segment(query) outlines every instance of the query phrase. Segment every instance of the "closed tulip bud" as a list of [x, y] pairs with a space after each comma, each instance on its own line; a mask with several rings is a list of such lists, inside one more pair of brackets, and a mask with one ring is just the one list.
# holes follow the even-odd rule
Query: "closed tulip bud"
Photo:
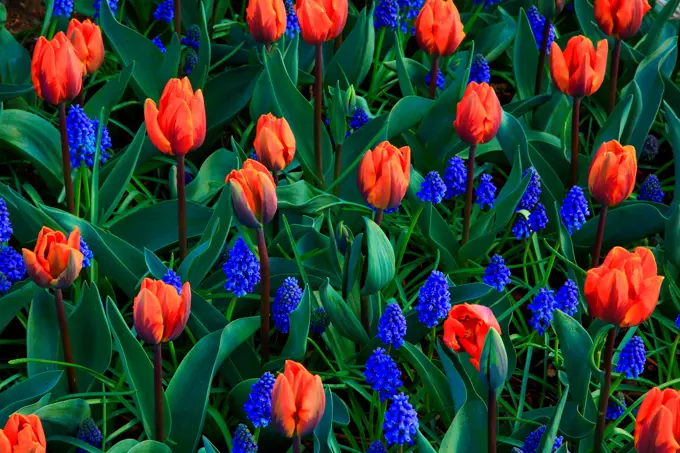
[[201, 146], [205, 138], [206, 130], [206, 118], [203, 94], [200, 88], [194, 93], [188, 77], [182, 79], [170, 78], [163, 91], [158, 108], [153, 100], [147, 99], [145, 105], [144, 116], [149, 137], [154, 146], [162, 152], [173, 155], [183, 155]]
[[244, 226], [255, 229], [261, 228], [263, 224], [268, 224], [275, 215], [277, 208], [276, 186], [273, 177], [264, 165], [257, 161], [248, 158], [240, 170], [234, 170], [226, 177], [225, 182], [230, 184], [234, 210], [239, 220]]
[[503, 386], [507, 378], [508, 368], [508, 364], [507, 353], [500, 334], [494, 329], [489, 329], [483, 347], [480, 358], [480, 377], [489, 387], [497, 391]]
[[502, 116], [502, 111], [500, 103], [494, 89], [486, 83], [477, 84], [476, 82], [470, 82], [466, 89], [462, 100], [458, 103], [456, 111], [456, 118], [453, 124], [456, 129], [458, 135], [464, 142], [475, 145], [489, 142], [495, 137], [499, 129]]
[[594, 198], [604, 205], [615, 206], [629, 197], [633, 191], [637, 172], [637, 161], [635, 149], [631, 146], [623, 146], [618, 142], [614, 140], [602, 145], [595, 155], [591, 164], [588, 177], [589, 189]]
[[466, 352], [471, 356], [470, 361], [479, 372], [480, 369], [480, 360], [482, 352], [489, 330], [494, 329], [498, 334], [502, 333], [500, 327], [492, 311], [487, 307], [480, 305], [463, 303], [452, 307], [444, 324], [444, 333], [443, 340], [445, 344], [457, 353]]
[[340, 221], [337, 225], [335, 231], [336, 238], [336, 242], [339, 252], [344, 255], [349, 247], [352, 245], [354, 238], [350, 229], [345, 225], [343, 221]]
[[145, 278], [142, 282], [140, 291], [134, 300], [133, 311], [134, 324], [136, 332], [146, 343], [155, 344], [174, 340], [183, 332], [190, 314], [191, 302], [191, 290], [189, 282], [184, 283], [180, 295], [175, 287], [162, 281]]
[[98, 70], [104, 59], [105, 52], [100, 27], [88, 19], [81, 23], [78, 19], [72, 19], [69, 24], [67, 34], [75, 50], [76, 54], [83, 64], [85, 74], [92, 74]]
[[269, 113], [262, 116], [258, 119], [254, 147], [259, 162], [260, 162], [271, 171], [279, 172], [289, 165], [293, 159], [295, 154], [296, 146], [295, 138], [289, 125], [285, 118], [278, 118]]
[[249, 0], [246, 12], [246, 17], [249, 29], [251, 34], [256, 41], [267, 44], [277, 41], [286, 30], [287, 21], [287, 17], [283, 0]]
[[368, 203], [377, 209], [391, 209], [399, 206], [407, 190], [410, 179], [410, 168], [411, 152], [408, 146], [397, 148], [385, 140], [376, 146], [374, 150], [367, 151], [361, 160], [358, 172], [358, 184], [359, 190]]
[[588, 270], [585, 284], [584, 293], [591, 315], [606, 322], [622, 327], [629, 327], [636, 326], [647, 320], [657, 305], [663, 277], [657, 275], [657, 266], [654, 255], [650, 250], [643, 247], [637, 247], [632, 253], [621, 247], [614, 247], [609, 253], [601, 266]]
[[598, 90], [603, 83], [607, 65], [608, 43], [604, 39], [598, 42], [596, 51], [591, 41], [584, 36], [575, 36], [570, 39], [564, 52], [560, 48], [555, 42], [552, 43], [550, 55], [550, 72], [554, 83], [560, 91], [573, 97], [578, 98], [589, 96]]
[[74, 47], [63, 32], [59, 32], [49, 41], [44, 37], [39, 37], [34, 50], [31, 65], [32, 82], [37, 95], [51, 104], [55, 105], [72, 100], [78, 95], [82, 87], [83, 66], [75, 51]]
[[635, 447], [638, 453], [677, 453], [680, 449], [680, 391], [668, 388], [661, 390], [656, 386], [646, 394], [637, 415], [634, 433], [634, 439]]
[[456, 51], [465, 36], [464, 28], [460, 18], [459, 12], [452, 0], [427, 0], [420, 11], [414, 24], [415, 32], [417, 41], [421, 49], [431, 55], [438, 57], [451, 55]]
[[643, 17], [651, 8], [647, 0], [594, 0], [594, 7], [595, 19], [601, 30], [609, 36], [624, 40], [632, 37], [639, 31]]
[[348, 0], [297, 0], [295, 4], [295, 8], [303, 40], [307, 43], [313, 45], [321, 44], [337, 37], [342, 31], [346, 23], [348, 12]]
[[24, 248], [22, 251], [27, 274], [40, 288], [62, 289], [71, 285], [79, 275], [82, 267], [83, 255], [80, 250], [80, 232], [76, 226], [67, 238], [61, 231], [54, 231], [47, 227], [43, 227], [39, 233], [34, 251]]
[[277, 377], [272, 393], [271, 413], [274, 426], [286, 437], [303, 436], [309, 434], [314, 430], [320, 421], [325, 411], [326, 397], [320, 376], [311, 374], [302, 364], [292, 361], [286, 361], [284, 372]]
[[0, 430], [0, 453], [46, 453], [46, 440], [41, 420], [37, 415], [23, 415], [16, 413], [9, 417], [4, 428]]

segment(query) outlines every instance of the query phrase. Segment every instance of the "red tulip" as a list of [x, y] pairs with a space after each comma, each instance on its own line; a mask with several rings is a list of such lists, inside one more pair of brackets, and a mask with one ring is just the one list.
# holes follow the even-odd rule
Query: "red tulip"
[[639, 31], [643, 17], [651, 8], [647, 0], [594, 0], [594, 6], [595, 18], [600, 28], [605, 34], [621, 39], [627, 39], [632, 37]]
[[453, 54], [457, 49], [465, 36], [464, 28], [461, 21], [459, 12], [452, 0], [427, 0], [420, 12], [414, 24], [416, 38], [421, 49], [431, 55], [438, 56], [447, 56]]
[[45, 288], [62, 289], [71, 285], [79, 275], [82, 267], [83, 255], [80, 250], [80, 230], [75, 226], [68, 238], [61, 231], [54, 231], [47, 227], [43, 227], [39, 233], [36, 245], [33, 251], [25, 248], [22, 250], [26, 270], [29, 276], [39, 287]]
[[492, 140], [496, 135], [500, 126], [502, 115], [502, 111], [500, 103], [494, 89], [486, 83], [477, 84], [476, 82], [470, 82], [465, 91], [463, 98], [457, 105], [456, 116], [454, 123], [458, 136], [467, 143], [476, 145], [486, 143]]
[[458, 353], [465, 351], [471, 356], [470, 361], [479, 372], [480, 366], [480, 358], [489, 329], [494, 329], [501, 335], [501, 329], [492, 311], [487, 307], [480, 305], [463, 303], [452, 307], [447, 318], [444, 323], [444, 333], [443, 340], [445, 344]]
[[293, 159], [295, 154], [296, 146], [295, 138], [289, 125], [285, 118], [277, 118], [270, 113], [261, 116], [258, 120], [256, 135], [254, 142], [254, 147], [259, 162], [272, 171], [279, 172], [289, 165]]
[[611, 206], [617, 205], [629, 197], [634, 189], [637, 170], [636, 150], [631, 146], [623, 146], [614, 140], [603, 144], [594, 156], [589, 172], [588, 183], [590, 191], [594, 198], [604, 205]]
[[600, 88], [604, 80], [607, 65], [608, 45], [606, 40], [599, 40], [596, 51], [591, 41], [584, 36], [575, 36], [569, 40], [564, 53], [556, 42], [552, 43], [550, 55], [550, 70], [553, 81], [557, 88], [564, 93], [577, 98], [589, 96]]
[[680, 449], [680, 392], [669, 388], [662, 391], [656, 386], [645, 396], [637, 415], [634, 436], [635, 447], [638, 453], [677, 453]]
[[255, 40], [262, 43], [271, 43], [277, 41], [286, 30], [287, 22], [287, 17], [285, 7], [283, 0], [249, 0], [246, 12], [246, 18], [250, 32]]
[[140, 337], [147, 343], [154, 344], [171, 341], [178, 337], [183, 332], [190, 314], [191, 302], [191, 290], [189, 282], [185, 282], [181, 290], [181, 296], [174, 286], [167, 284], [162, 281], [145, 278], [142, 283], [140, 291], [134, 300], [133, 313], [135, 329]]
[[32, 82], [38, 96], [54, 105], [74, 99], [81, 92], [82, 85], [83, 65], [71, 43], [63, 32], [59, 32], [49, 41], [44, 37], [39, 37], [34, 50], [31, 65]]
[[407, 190], [410, 179], [410, 160], [411, 154], [410, 149], [407, 145], [399, 149], [386, 141], [377, 145], [373, 151], [369, 150], [362, 158], [358, 172], [358, 188], [368, 203], [377, 209], [390, 209], [399, 206]]
[[270, 222], [277, 210], [276, 186], [273, 177], [264, 165], [257, 161], [249, 159], [243, 164], [242, 170], [234, 170], [225, 178], [225, 183], [230, 183], [234, 210], [241, 223], [246, 227], [257, 229]]
[[9, 417], [4, 428], [0, 432], [0, 453], [46, 453], [46, 440], [41, 420], [37, 415], [23, 415], [15, 413]]
[[73, 45], [78, 57], [84, 65], [85, 73], [90, 74], [96, 72], [103, 62], [105, 52], [100, 27], [88, 19], [82, 22], [75, 18], [70, 21], [67, 32], [67, 35]]
[[272, 393], [271, 413], [273, 423], [282, 434], [288, 437], [303, 436], [312, 432], [320, 421], [325, 411], [326, 397], [320, 377], [312, 374], [299, 363], [288, 360], [285, 364], [285, 370], [277, 378]]
[[296, 14], [298, 18], [301, 34], [304, 41], [309, 44], [315, 45], [324, 43], [337, 37], [342, 31], [346, 23], [348, 12], [348, 4], [347, 0], [297, 0], [295, 4]]

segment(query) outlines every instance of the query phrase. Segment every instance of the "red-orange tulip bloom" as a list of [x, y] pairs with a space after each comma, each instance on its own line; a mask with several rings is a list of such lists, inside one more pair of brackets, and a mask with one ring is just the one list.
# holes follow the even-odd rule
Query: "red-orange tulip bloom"
[[302, 364], [292, 361], [286, 361], [284, 372], [277, 377], [272, 393], [271, 415], [273, 423], [282, 434], [288, 437], [303, 436], [312, 432], [318, 424], [322, 417], [325, 409], [326, 398], [321, 380], [318, 375], [312, 375]]
[[452, 0], [428, 0], [422, 8], [414, 24], [417, 41], [421, 49], [431, 55], [437, 56], [447, 56], [453, 54], [461, 43], [465, 36], [464, 28], [458, 10]]
[[311, 45], [321, 44], [338, 36], [342, 31], [346, 23], [348, 12], [348, 0], [297, 0], [295, 4], [296, 13], [298, 18], [301, 34], [304, 41]]
[[277, 207], [276, 185], [272, 176], [265, 166], [255, 160], [247, 159], [240, 170], [232, 170], [225, 180], [225, 184], [230, 182], [233, 206], [239, 220], [246, 227], [257, 229], [263, 225], [269, 223], [276, 213]]
[[444, 333], [443, 340], [445, 344], [458, 353], [465, 351], [471, 356], [470, 361], [479, 371], [480, 362], [479, 362], [487, 334], [490, 328], [495, 329], [501, 335], [501, 329], [493, 313], [488, 307], [480, 305], [463, 303], [452, 307], [447, 318], [444, 323]]
[[254, 142], [254, 147], [259, 161], [263, 163], [269, 170], [279, 172], [289, 165], [295, 155], [296, 145], [295, 138], [289, 125], [285, 118], [277, 118], [270, 113], [260, 116], [257, 125], [257, 130]]
[[594, 156], [589, 172], [588, 181], [589, 189], [594, 198], [604, 205], [615, 206], [629, 197], [634, 188], [637, 171], [637, 161], [635, 148], [631, 146], [623, 146], [618, 142], [614, 140], [603, 144]]
[[657, 387], [649, 391], [640, 407], [636, 420], [634, 435], [636, 449], [638, 453], [677, 453], [680, 449], [680, 392], [669, 388], [662, 391]]
[[411, 152], [408, 146], [397, 148], [385, 140], [376, 146], [374, 150], [367, 151], [360, 162], [358, 174], [358, 186], [359, 190], [368, 203], [377, 209], [390, 209], [399, 206], [407, 190], [410, 179], [410, 170]]
[[156, 148], [165, 153], [182, 155], [201, 146], [205, 138], [206, 130], [206, 118], [203, 94], [200, 88], [194, 93], [188, 77], [181, 79], [170, 79], [166, 85], [162, 94], [158, 108], [153, 100], [149, 99], [146, 100], [144, 113], [147, 130], [150, 139]]
[[83, 255], [80, 250], [80, 232], [76, 226], [67, 238], [61, 231], [54, 231], [47, 227], [43, 227], [39, 233], [34, 251], [23, 248], [23, 256], [26, 269], [29, 276], [39, 287], [45, 288], [62, 289], [71, 285], [79, 275], [82, 267]]
[[37, 42], [33, 54], [31, 68], [32, 82], [38, 96], [55, 105], [74, 99], [81, 92], [83, 70], [82, 63], [71, 43], [63, 32], [59, 32], [49, 41], [41, 36]]
[[41, 420], [35, 415], [30, 415], [26, 416], [16, 413], [9, 417], [4, 429], [0, 430], [0, 453], [46, 453], [46, 440]]
[[621, 39], [628, 39], [635, 35], [639, 30], [643, 17], [651, 8], [647, 0], [594, 0], [594, 6], [595, 18], [600, 28], [605, 34]]
[[456, 129], [458, 136], [467, 143], [472, 144], [480, 144], [489, 142], [495, 137], [499, 129], [502, 116], [502, 111], [500, 103], [494, 89], [486, 83], [477, 84], [476, 82], [470, 82], [466, 89], [462, 100], [458, 103], [456, 113], [456, 118], [453, 124]]
[[283, 0], [249, 0], [246, 17], [250, 32], [255, 40], [262, 43], [271, 43], [277, 41], [286, 30], [287, 21], [287, 17]]
[[134, 300], [133, 313], [135, 330], [146, 343], [153, 344], [171, 341], [178, 337], [183, 331], [189, 317], [191, 305], [191, 290], [189, 282], [184, 283], [180, 295], [175, 287], [162, 281], [145, 278], [142, 283], [140, 291]]
[[591, 315], [611, 324], [623, 327], [629, 327], [638, 325], [647, 320], [655, 308], [658, 301], [663, 277], [657, 275], [657, 267], [654, 255], [650, 250], [643, 247], [637, 247], [632, 253], [621, 247], [615, 247], [609, 252], [602, 266], [588, 270], [587, 274], [584, 291]]
[[83, 64], [86, 73], [91, 74], [97, 71], [101, 65], [104, 59], [104, 46], [100, 27], [88, 19], [81, 23], [78, 19], [72, 19], [69, 24], [67, 34], [70, 40], [73, 45], [77, 55]]
[[550, 58], [550, 71], [554, 83], [561, 92], [577, 98], [589, 96], [600, 88], [603, 82], [607, 66], [608, 44], [604, 39], [598, 42], [596, 51], [591, 41], [584, 36], [575, 36], [568, 41], [564, 53], [554, 41], [551, 47]]

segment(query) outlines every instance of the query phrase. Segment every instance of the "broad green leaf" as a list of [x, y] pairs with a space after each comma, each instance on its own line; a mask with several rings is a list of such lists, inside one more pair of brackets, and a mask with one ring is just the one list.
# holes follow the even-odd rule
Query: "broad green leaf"
[[172, 452], [171, 448], [164, 444], [151, 440], [146, 440], [129, 449], [127, 453], [170, 453]]
[[541, 443], [536, 452], [545, 453], [552, 453], [555, 439], [557, 435], [569, 392], [570, 387], [568, 384], [564, 389], [557, 406], [555, 408], [554, 414], [551, 418], [542, 437]]
[[22, 308], [28, 304], [38, 290], [38, 288], [31, 280], [10, 292], [0, 297], [0, 334]]
[[555, 331], [560, 342], [560, 347], [561, 353], [564, 357], [565, 367], [574, 400], [580, 406], [585, 407], [586, 399], [590, 396], [589, 387], [591, 375], [591, 371], [589, 367], [584, 365], [589, 362], [589, 351], [593, 344], [592, 340], [585, 329], [581, 326], [579, 322], [557, 309], [553, 316], [553, 323]]
[[110, 80], [99, 89], [87, 102], [84, 107], [85, 113], [91, 118], [99, 118], [102, 108], [104, 111], [104, 121], [107, 122], [112, 108], [119, 102], [127, 87], [135, 65], [134, 61], [122, 70], [117, 77]]
[[418, 448], [420, 453], [436, 453], [429, 440], [428, 442], [427, 438], [422, 434], [423, 433], [419, 430], [417, 434], [417, 442]]
[[133, 447], [139, 444], [138, 440], [130, 439], [124, 439], [117, 443], [112, 448], [108, 450], [108, 453], [126, 453]]
[[361, 295], [370, 295], [376, 293], [388, 285], [392, 280], [395, 274], [395, 260], [394, 249], [380, 226], [367, 217], [363, 218], [366, 226], [365, 233], [368, 249], [366, 280], [361, 290]]
[[396, 46], [396, 69], [398, 76], [398, 80], [400, 89], [403, 97], [411, 96], [416, 95], [412, 85], [411, 81], [410, 76], [406, 68], [404, 52], [401, 46]]
[[[207, 7], [206, 0], [197, 1], [197, 13], [196, 20], [186, 28], [194, 24], [199, 25], [200, 35], [200, 40], [198, 54], [198, 59], [194, 68], [188, 76], [192, 84], [194, 90], [202, 88], [208, 75], [208, 71], [211, 61], [211, 47], [210, 36], [207, 23], [209, 22], [206, 15]], [[189, 5], [193, 2], [183, 2], [182, 6]], [[207, 0], [211, 3], [213, 0]]]
[[300, 180], [291, 184], [279, 185], [276, 189], [279, 209], [288, 211], [289, 210], [302, 215], [312, 215], [331, 207], [342, 203], [342, 201], [333, 195], [313, 188], [307, 181]]
[[19, 409], [37, 401], [44, 395], [51, 391], [57, 384], [63, 375], [63, 371], [48, 371], [34, 375], [23, 381], [14, 385], [1, 393], [0, 394], [0, 425], [4, 426], [9, 416]]
[[362, 345], [369, 341], [369, 337], [352, 310], [349, 306], [336, 291], [335, 289], [330, 286], [328, 279], [319, 289], [319, 295], [331, 323], [334, 327], [341, 335], [357, 344]]
[[300, 361], [304, 358], [307, 348], [307, 340], [309, 332], [309, 327], [311, 315], [313, 292], [310, 287], [306, 285], [300, 302], [295, 310], [289, 314], [290, 329], [286, 343], [280, 355], [280, 359], [287, 359]]
[[[16, 40], [11, 32], [5, 28], [7, 14], [4, 4], [0, 4], [0, 63], [0, 80], [11, 83], [20, 84], [30, 80], [31, 72], [31, 58], [25, 47]], [[0, 101], [2, 101], [2, 96], [0, 93]]]
[[206, 83], [204, 92], [207, 126], [207, 130], [211, 131], [222, 125], [229, 120], [245, 107], [252, 95], [258, 76], [263, 68], [258, 65], [247, 65], [231, 69], [216, 76]]
[[238, 159], [236, 153], [222, 148], [211, 153], [201, 166], [195, 178], [186, 187], [186, 196], [187, 200], [199, 203], [203, 203], [215, 195], [224, 185], [225, 177], [229, 174], [231, 170], [238, 168]]
[[456, 256], [458, 255], [460, 248], [457, 237], [453, 232], [450, 226], [435, 207], [431, 203], [427, 203], [424, 208], [423, 212], [418, 220], [419, 227], [424, 236], [429, 239], [440, 253], [440, 267], [442, 271], [447, 272], [451, 271], [457, 268]]
[[46, 430], [52, 434], [58, 433], [63, 434], [68, 434], [76, 432], [86, 418], [90, 417], [91, 413], [88, 403], [82, 399], [69, 399], [44, 406], [33, 412], [41, 421]]
[[537, 48], [536, 41], [524, 9], [520, 9], [518, 20], [517, 31], [514, 43], [512, 68], [514, 73], [514, 79], [517, 85], [517, 90], [520, 99], [527, 99], [533, 96], [536, 82], [536, 74], [539, 57], [539, 52]]
[[479, 397], [469, 398], [458, 413], [449, 428], [442, 442], [439, 453], [459, 453], [482, 452], [487, 451], [488, 426], [487, 425], [487, 406]]
[[[60, 335], [55, 306], [54, 296], [44, 289], [40, 289], [34, 295], [29, 314], [26, 337], [27, 357], [31, 359], [57, 360], [61, 348]], [[27, 363], [28, 376], [32, 377], [45, 372], [57, 369], [56, 365], [32, 362]]]
[[373, 9], [364, 8], [359, 14], [353, 29], [345, 39], [343, 43], [327, 65], [324, 72], [325, 83], [333, 86], [337, 82], [344, 83], [346, 79], [351, 85], [359, 87], [369, 71], [374, 53], [375, 30], [373, 22]]
[[0, 102], [9, 100], [32, 93], [34, 89], [33, 85], [29, 84], [16, 85], [6, 84], [0, 84]]

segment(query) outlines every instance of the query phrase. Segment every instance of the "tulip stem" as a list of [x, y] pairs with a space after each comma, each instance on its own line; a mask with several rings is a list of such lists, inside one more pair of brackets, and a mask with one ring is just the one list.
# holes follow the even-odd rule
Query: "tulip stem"
[[62, 162], [66, 200], [69, 212], [73, 215], [75, 214], [74, 193], [71, 175], [71, 170], [70, 157], [66, 121], [66, 106], [64, 102], [59, 104], [59, 116], [61, 140]]
[[177, 181], [176, 179], [178, 202], [178, 225], [179, 237], [180, 257], [183, 261], [187, 254], [187, 235], [186, 212], [186, 201], [185, 178], [185, 156], [182, 154], [177, 154]]
[[613, 112], [616, 102], [617, 86], [619, 71], [620, 58], [622, 42], [621, 39], [617, 39], [615, 45], [614, 51], [612, 57], [612, 68], [610, 84], [609, 107], [608, 113], [610, 114]]
[[[277, 210], [272, 218], [272, 239], [276, 238], [280, 230], [280, 226], [279, 211]], [[279, 172], [275, 170], [271, 172], [274, 180], [275, 188], [279, 187], [278, 186], [279, 180]]]
[[470, 147], [467, 166], [466, 196], [464, 210], [464, 219], [462, 245], [468, 243], [470, 232], [470, 222], [473, 192], [473, 184], [475, 164], [474, 162], [476, 153], [477, 144], [471, 144]]
[[[73, 356], [70, 337], [63, 299], [62, 289], [55, 289], [54, 294], [54, 298], [58, 322], [59, 324], [61, 340], [65, 363], [74, 364]], [[76, 370], [74, 367], [67, 367], [66, 369], [68, 388], [69, 394], [74, 394], [78, 393]]]
[[[335, 152], [334, 171], [334, 181], [338, 179], [340, 175], [342, 159], [342, 154], [343, 144], [339, 142], [336, 146]], [[336, 197], [339, 195], [340, 185], [335, 185], [333, 192]]]
[[578, 179], [578, 162], [579, 140], [580, 110], [581, 102], [581, 98], [574, 98], [573, 101], [572, 126], [571, 161], [571, 186], [577, 185]]
[[181, 0], [174, 0], [174, 30], [177, 35], [179, 41], [181, 42]]
[[258, 228], [257, 233], [258, 248], [260, 263], [260, 294], [261, 304], [260, 308], [261, 338], [261, 359], [263, 365], [268, 362], [270, 355], [269, 346], [270, 324], [270, 270], [268, 253], [263, 228]]
[[432, 62], [431, 69], [429, 89], [429, 96], [431, 99], [435, 99], [436, 95], [437, 81], [437, 77], [439, 69], [439, 57], [435, 56]]
[[293, 446], [293, 453], [300, 453], [301, 451], [301, 438], [300, 436], [296, 436], [292, 438]]
[[542, 34], [542, 38], [537, 69], [535, 85], [535, 95], [539, 95], [543, 90], [543, 86], [544, 72], [545, 62], [547, 54], [547, 47], [551, 25], [550, 21], [546, 16], [544, 23]]
[[488, 418], [487, 416], [488, 424], [488, 453], [496, 453], [497, 449], [497, 398], [495, 389], [489, 386], [488, 393]]
[[155, 415], [155, 431], [156, 441], [164, 443], [165, 439], [163, 412], [163, 399], [162, 376], [162, 343], [159, 342], [154, 345], [154, 393]]
[[593, 267], [599, 267], [599, 262], [604, 233], [607, 213], [608, 213], [608, 206], [604, 204], [600, 212], [600, 216], [598, 226], [595, 243], [593, 247], [592, 258], [593, 263]]
[[384, 210], [382, 209], [376, 209], [374, 218], [374, 222], [380, 227], [383, 219]]
[[322, 92], [323, 70], [323, 62], [322, 45], [318, 43], [316, 47], [315, 64], [314, 101], [314, 143], [316, 167], [318, 177], [322, 188], [326, 187], [323, 170], [322, 141]]
[[605, 348], [604, 363], [604, 380], [602, 384], [599, 397], [598, 418], [596, 429], [594, 445], [594, 453], [601, 453], [604, 442], [604, 434], [606, 419], [606, 411], [608, 403], [611, 381], [612, 359], [616, 334], [616, 328], [614, 327], [609, 331]]

